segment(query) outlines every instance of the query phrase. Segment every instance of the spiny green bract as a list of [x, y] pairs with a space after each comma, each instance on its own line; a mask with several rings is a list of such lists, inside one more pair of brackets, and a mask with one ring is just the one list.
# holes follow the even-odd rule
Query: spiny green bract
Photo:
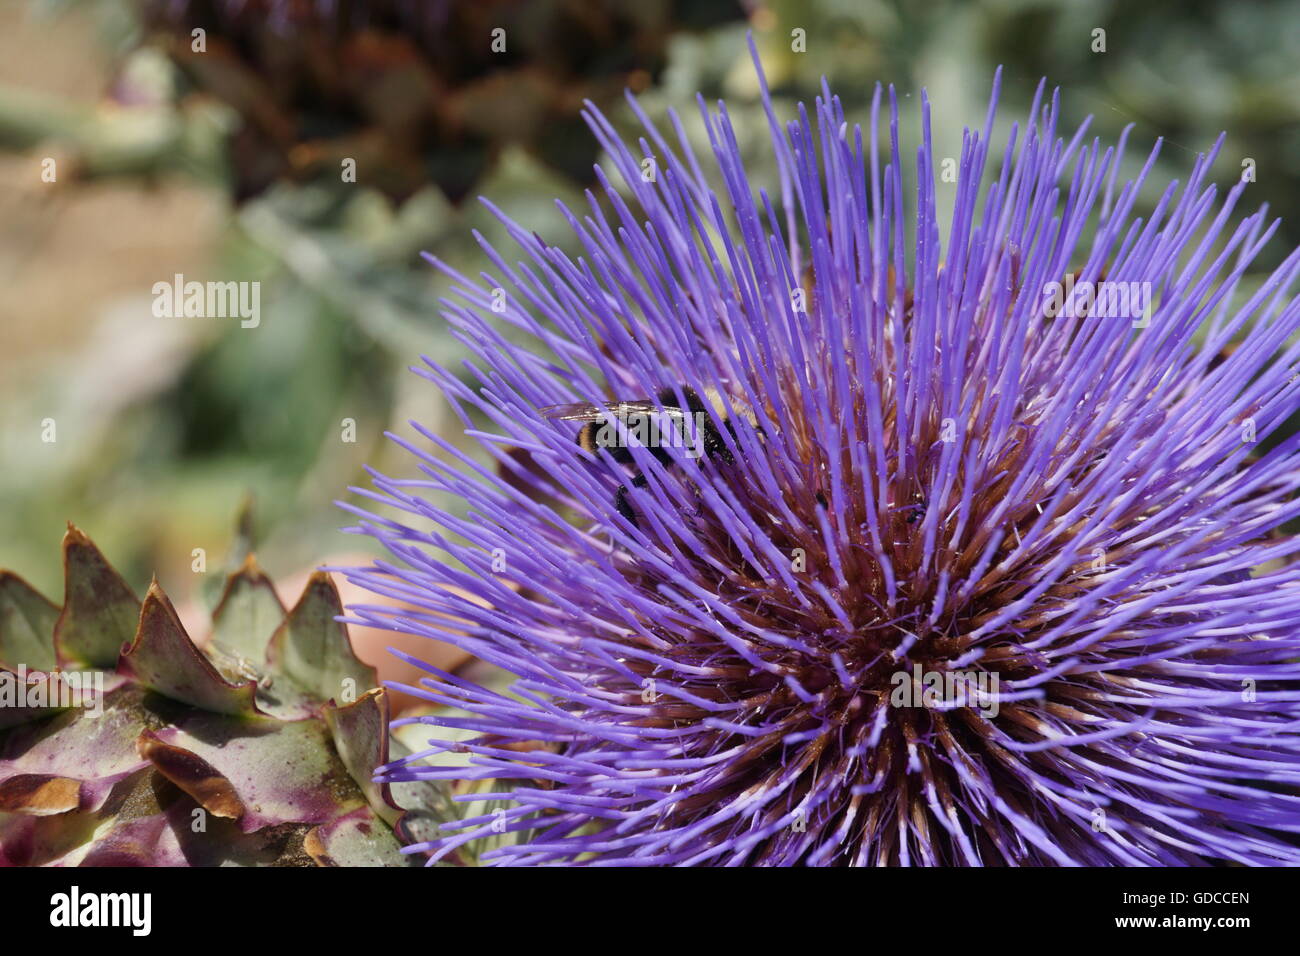
[[314, 574], [296, 605], [286, 613], [271, 583], [250, 556], [229, 579], [214, 613], [212, 640], [201, 650], [186, 633], [171, 603], [155, 580], [142, 603], [82, 531], [70, 526], [64, 539], [65, 601], [61, 610], [11, 572], [0, 571], [0, 865], [401, 865], [418, 859], [399, 854], [401, 839], [425, 826], [438, 793], [420, 784], [376, 785], [372, 769], [389, 760], [388, 701], [373, 669], [353, 656], [336, 587], [322, 571]]

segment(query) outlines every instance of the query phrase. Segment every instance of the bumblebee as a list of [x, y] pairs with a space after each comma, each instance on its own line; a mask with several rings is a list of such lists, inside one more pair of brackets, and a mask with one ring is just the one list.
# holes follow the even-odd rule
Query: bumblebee
[[[654, 399], [622, 400], [597, 405], [580, 403], [551, 406], [540, 409], [543, 416], [554, 420], [583, 422], [575, 441], [582, 449], [594, 455], [604, 454], [621, 465], [636, 468], [631, 448], [640, 446], [666, 466], [673, 465], [673, 458], [666, 448], [679, 446], [689, 458], [709, 457], [730, 464], [735, 462], [718, 423], [737, 441], [736, 431], [720, 395], [708, 388], [702, 396], [687, 386], [662, 388]], [[629, 501], [628, 487], [625, 483], [616, 490], [615, 503], [618, 512], [634, 526], [638, 526], [637, 516]], [[743, 414], [761, 435], [751, 412], [733, 400], [732, 407], [737, 414]], [[634, 471], [631, 487], [644, 487], [649, 481], [638, 471]], [[611, 419], [617, 419], [623, 427], [618, 427]], [[685, 404], [679, 404], [678, 392]]]

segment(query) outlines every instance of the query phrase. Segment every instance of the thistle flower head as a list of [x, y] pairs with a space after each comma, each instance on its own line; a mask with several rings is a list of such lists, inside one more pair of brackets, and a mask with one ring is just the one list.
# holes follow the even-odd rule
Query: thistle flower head
[[[495, 467], [487, 467], [416, 425], [437, 453], [403, 440], [424, 473], [418, 481], [374, 476], [376, 513], [353, 509], [393, 556], [353, 578], [414, 608], [353, 607], [357, 620], [453, 642], [518, 678], [507, 695], [432, 668], [421, 694], [466, 716], [430, 716], [430, 749], [382, 769], [386, 778], [495, 780], [504, 811], [456, 822], [419, 848], [441, 857], [495, 829], [518, 837], [487, 855], [498, 863], [1068, 865], [1300, 862], [1296, 677], [1300, 655], [1300, 578], [1284, 523], [1295, 517], [1300, 438], [1274, 434], [1297, 406], [1298, 254], [1254, 287], [1243, 278], [1275, 227], [1263, 209], [1243, 215], [1247, 183], [1220, 190], [1209, 179], [1219, 144], [1164, 190], [1149, 217], [1133, 212], [1156, 152], [1131, 182], [1119, 175], [1122, 149], [1058, 127], [1058, 98], [1039, 89], [1027, 121], [995, 148], [993, 104], [981, 131], [965, 132], [954, 184], [938, 176], [924, 95], [919, 149], [902, 146], [896, 95], [877, 89], [868, 123], [849, 121], [829, 91], [783, 126], [763, 89], [781, 181], [772, 195], [748, 179], [725, 108], [700, 108], [709, 148], [690, 142], [677, 116], [646, 131], [631, 145], [593, 108], [586, 118], [610, 159], [587, 209], [568, 212], [582, 254], [570, 257], [502, 214], [520, 254], [484, 248], [493, 265], [477, 279], [459, 275], [445, 314], [474, 355], [463, 372], [423, 365]], [[578, 447], [576, 423], [549, 407], [639, 401], [670, 421], [702, 410], [704, 442], [637, 442], [618, 411], [599, 416], [618, 446]], [[938, 219], [941, 190], [953, 190], [951, 221]], [[454, 495], [461, 508], [436, 508], [430, 491]]]
[[662, 69], [670, 39], [684, 31], [742, 19], [746, 9], [734, 0], [697, 0], [647, 4], [639, 0], [607, 0], [601, 3], [425, 0], [138, 0], [148, 42], [165, 49], [191, 88], [224, 102], [235, 114], [228, 142], [231, 187], [240, 201], [257, 196], [278, 182], [311, 183], [320, 188], [355, 183], [376, 189], [398, 203], [435, 184], [452, 203], [459, 203], [508, 150], [522, 148], [550, 169], [586, 183], [595, 154], [572, 107], [586, 99], [608, 103], [626, 87], [645, 88]]

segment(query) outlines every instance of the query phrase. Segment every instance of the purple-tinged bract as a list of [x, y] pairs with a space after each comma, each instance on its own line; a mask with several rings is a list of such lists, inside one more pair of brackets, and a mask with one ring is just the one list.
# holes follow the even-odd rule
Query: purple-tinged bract
[[[493, 266], [477, 280], [459, 275], [446, 314], [474, 355], [466, 371], [423, 366], [495, 465], [486, 468], [423, 429], [438, 454], [403, 441], [420, 462], [420, 481], [374, 477], [377, 515], [356, 511], [394, 556], [353, 578], [414, 608], [352, 607], [356, 620], [453, 642], [518, 677], [508, 696], [431, 668], [422, 695], [469, 716], [432, 718], [430, 750], [384, 768], [384, 777], [491, 780], [509, 796], [503, 811], [449, 823], [427, 848], [442, 856], [503, 827], [517, 838], [484, 855], [497, 863], [836, 865], [1300, 864], [1300, 564], [1294, 563], [1300, 438], [1280, 428], [1297, 407], [1300, 305], [1291, 292], [1300, 253], [1253, 285], [1244, 276], [1275, 227], [1263, 210], [1241, 215], [1250, 185], [1209, 183], [1217, 145], [1141, 219], [1133, 210], [1156, 154], [1130, 182], [1118, 173], [1123, 148], [1057, 129], [1058, 99], [1039, 89], [1028, 122], [994, 150], [992, 105], [982, 132], [966, 132], [953, 179], [931, 147], [928, 101], [921, 97], [922, 143], [914, 153], [901, 147], [896, 96], [877, 90], [868, 126], [848, 122], [830, 92], [781, 126], [764, 91], [782, 181], [772, 196], [748, 180], [725, 108], [701, 108], [710, 149], [694, 148], [676, 115], [629, 144], [593, 109], [587, 117], [620, 180], [568, 216], [583, 250], [575, 259], [504, 216], [523, 261], [484, 246]], [[548, 405], [640, 400], [695, 410], [697, 394], [722, 452], [695, 456], [693, 445], [588, 454]], [[431, 491], [464, 501], [450, 512], [430, 504]], [[952, 197], [950, 223], [935, 210]]]

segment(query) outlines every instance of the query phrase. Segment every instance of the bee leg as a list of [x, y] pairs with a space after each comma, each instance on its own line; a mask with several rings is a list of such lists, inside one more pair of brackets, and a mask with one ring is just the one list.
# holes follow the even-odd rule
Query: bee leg
[[[631, 506], [628, 496], [628, 485], [619, 485], [615, 495], [615, 502], [618, 512], [634, 527], [639, 527], [635, 511]], [[648, 482], [644, 475], [638, 474], [633, 477], [631, 483], [632, 487], [646, 487]]]
[[634, 527], [639, 527], [635, 512], [628, 501], [626, 485], [620, 485], [616, 491], [615, 496], [615, 503], [617, 511]]

